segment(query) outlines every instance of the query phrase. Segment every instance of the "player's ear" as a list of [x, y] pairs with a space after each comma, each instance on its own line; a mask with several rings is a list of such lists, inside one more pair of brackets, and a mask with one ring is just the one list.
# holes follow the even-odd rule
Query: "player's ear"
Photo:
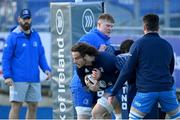
[[143, 25], [144, 33], [146, 34], [148, 32], [146, 24]]
[[85, 54], [84, 59], [87, 60], [88, 60], [90, 56], [87, 54]]
[[84, 59], [86, 61], [90, 62], [94, 61], [95, 57], [93, 56], [91, 56], [87, 54], [85, 54]]
[[20, 19], [22, 18], [18, 17], [17, 19], [18, 23], [20, 23]]

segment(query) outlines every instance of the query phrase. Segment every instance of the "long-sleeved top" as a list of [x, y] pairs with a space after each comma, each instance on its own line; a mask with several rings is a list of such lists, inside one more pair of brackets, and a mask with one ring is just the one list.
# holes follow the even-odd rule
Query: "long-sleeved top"
[[136, 81], [137, 91], [142, 92], [155, 92], [171, 90], [173, 85], [174, 81], [172, 74], [174, 70], [174, 59], [172, 46], [165, 40], [161, 38], [158, 34], [159, 33], [148, 33], [134, 43], [131, 48], [130, 51], [131, 56], [130, 56], [120, 74], [115, 85], [112, 90], [112, 95], [115, 95], [118, 91], [122, 87], [126, 80], [130, 80], [132, 72], [135, 70], [136, 72]]
[[[118, 67], [120, 71], [122, 70], [126, 62], [131, 55], [130, 53], [125, 53], [117, 55], [117, 61], [116, 65], [118, 66], [120, 67]], [[135, 75], [136, 77], [135, 72], [136, 71], [132, 72], [131, 77], [132, 78], [127, 80], [128, 85], [135, 84]]]
[[91, 74], [92, 74], [93, 69], [95, 69], [95, 68], [100, 70], [101, 72], [101, 76], [99, 82], [100, 80], [103, 84], [105, 86], [101, 88], [104, 89], [105, 89], [115, 84], [116, 81], [120, 71], [119, 70], [116, 65], [117, 59], [115, 55], [110, 54], [106, 52], [100, 52], [95, 58], [95, 60], [93, 61], [91, 66], [84, 66], [81, 68], [77, 68], [77, 72], [79, 77], [81, 80], [82, 85], [85, 85], [84, 79], [86, 75]]
[[[96, 28], [95, 28], [93, 29], [87, 34], [81, 37], [79, 41], [77, 42], [84, 42], [95, 47], [97, 49], [99, 49], [102, 44], [106, 45], [107, 46], [109, 47], [106, 50], [106, 52], [112, 53], [112, 55], [115, 51], [115, 49], [111, 46], [109, 40], [111, 38], [101, 32]], [[74, 68], [74, 72], [73, 77], [71, 81], [71, 88], [75, 88], [79, 86], [83, 86], [82, 85], [76, 72], [77, 72]]]
[[18, 26], [12, 30], [7, 39], [4, 47], [2, 61], [3, 72], [3, 76], [5, 79], [8, 78], [13, 78], [11, 79], [15, 82], [40, 82], [39, 67], [45, 72], [46, 70], [51, 71], [48, 65], [46, 60], [45, 55], [44, 49], [40, 39], [39, 35], [36, 31], [32, 30], [31, 29], [31, 33], [29, 36], [25, 35], [25, 33], [21, 31], [19, 26]]

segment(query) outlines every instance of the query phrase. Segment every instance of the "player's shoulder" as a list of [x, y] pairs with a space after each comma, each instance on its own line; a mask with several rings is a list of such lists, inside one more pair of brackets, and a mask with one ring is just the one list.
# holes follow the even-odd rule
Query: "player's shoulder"
[[115, 59], [116, 59], [116, 56], [113, 54], [106, 52], [99, 52], [99, 57], [103, 59], [112, 59], [110, 60]]
[[87, 39], [97, 37], [96, 33], [90, 32], [82, 36], [80, 40], [86, 39], [89, 38]]
[[79, 39], [79, 42], [85, 42], [89, 44], [93, 45], [97, 43], [97, 39], [99, 39], [93, 35], [87, 34], [83, 36]]
[[36, 32], [36, 30], [32, 28], [31, 31], [31, 32], [35, 34], [39, 34], [37, 30]]
[[7, 38], [7, 40], [13, 40], [17, 38], [21, 32], [17, 26], [16, 26], [12, 28], [11, 27], [9, 34]]
[[20, 26], [16, 26], [10, 29], [10, 35], [15, 35], [13, 36], [20, 34], [22, 32], [19, 27]]

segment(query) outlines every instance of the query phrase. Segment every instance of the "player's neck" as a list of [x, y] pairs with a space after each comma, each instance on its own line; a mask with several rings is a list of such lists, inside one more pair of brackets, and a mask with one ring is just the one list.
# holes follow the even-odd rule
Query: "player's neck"
[[91, 66], [92, 64], [92, 62], [86, 62], [86, 66]]
[[158, 31], [144, 31], [145, 34], [152, 33], [158, 33]]
[[86, 61], [86, 65], [88, 66], [91, 66], [95, 60], [95, 57], [93, 56], [89, 57], [88, 58]]

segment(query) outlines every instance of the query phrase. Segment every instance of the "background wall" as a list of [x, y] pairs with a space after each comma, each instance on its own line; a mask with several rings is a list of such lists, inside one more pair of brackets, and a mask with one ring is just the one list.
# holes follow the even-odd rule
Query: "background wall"
[[[81, 0], [84, 2], [101, 1], [105, 2], [104, 7], [105, 5], [105, 12], [112, 14], [116, 21], [112, 35], [111, 42], [114, 46], [118, 47], [122, 40], [129, 38], [136, 40], [143, 35], [142, 16], [148, 13], [157, 13], [160, 17], [161, 21], [160, 22], [160, 34], [169, 41], [172, 45], [174, 49], [174, 55], [176, 59], [175, 70], [174, 75], [176, 82], [178, 97], [180, 97], [179, 93], [180, 91], [180, 41], [180, 6], [179, 8], [180, 0], [110, 0]], [[32, 12], [33, 22], [33, 27], [39, 32], [42, 39], [43, 44], [45, 47], [46, 54], [49, 65], [51, 62], [50, 58], [51, 54], [51, 48], [50, 43], [51, 45], [50, 26], [50, 2], [74, 2], [77, 0], [0, 0], [0, 98], [2, 102], [0, 104], [0, 118], [7, 119], [9, 110], [8, 93], [8, 88], [4, 85], [2, 75], [1, 61], [4, 42], [11, 28], [17, 25], [17, 18], [19, 11], [23, 8], [30, 8]], [[50, 88], [51, 81], [43, 81], [45, 76], [41, 73], [42, 86], [43, 100], [40, 104], [38, 118], [42, 117], [47, 118], [52, 118], [52, 101], [51, 86]], [[25, 104], [21, 114], [23, 119], [25, 108], [26, 110]], [[43, 116], [40, 114], [43, 113]]]

